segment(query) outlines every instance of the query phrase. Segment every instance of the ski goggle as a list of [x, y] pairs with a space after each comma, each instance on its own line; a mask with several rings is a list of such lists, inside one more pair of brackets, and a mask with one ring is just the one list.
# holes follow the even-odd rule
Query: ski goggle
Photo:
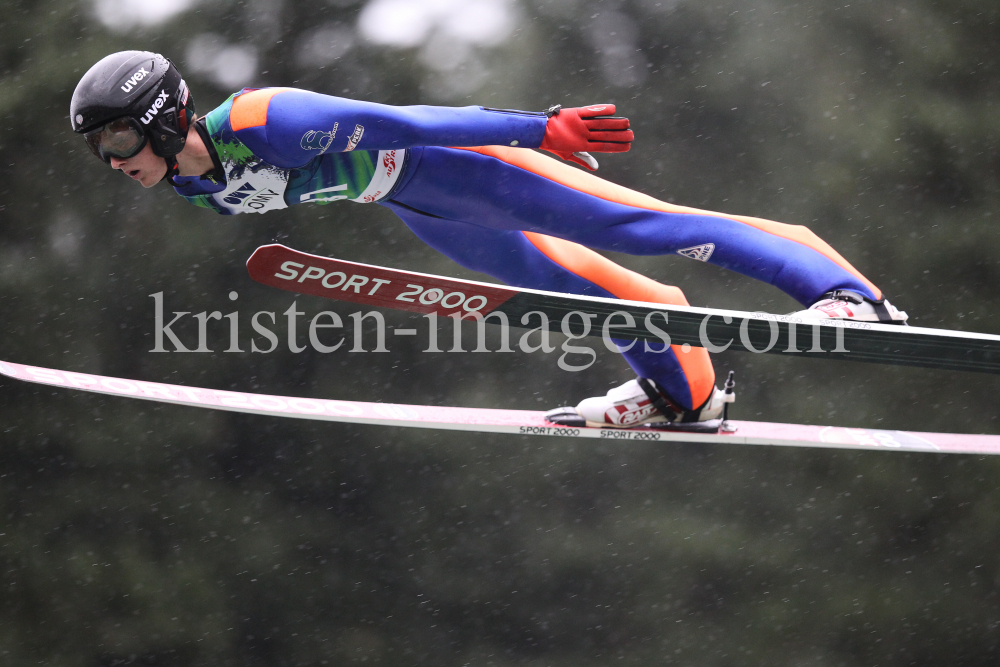
[[112, 157], [120, 159], [127, 159], [136, 155], [143, 149], [147, 142], [147, 137], [136, 119], [126, 116], [114, 120], [97, 129], [91, 131], [84, 134], [85, 139], [92, 152], [108, 164]]

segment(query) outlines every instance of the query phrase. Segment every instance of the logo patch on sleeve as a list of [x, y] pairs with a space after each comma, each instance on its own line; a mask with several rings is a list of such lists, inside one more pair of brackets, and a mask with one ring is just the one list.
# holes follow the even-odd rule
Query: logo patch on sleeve
[[707, 262], [715, 250], [715, 243], [707, 243], [705, 244], [677, 250], [677, 254], [698, 261]]
[[356, 148], [360, 141], [364, 132], [364, 127], [359, 124], [355, 126], [354, 131], [348, 141], [345, 152], [353, 151]]
[[302, 137], [300, 141], [300, 147], [305, 150], [318, 150], [322, 155], [329, 148], [336, 135], [338, 129], [339, 123], [335, 122], [331, 131], [329, 132], [314, 130], [307, 131]]

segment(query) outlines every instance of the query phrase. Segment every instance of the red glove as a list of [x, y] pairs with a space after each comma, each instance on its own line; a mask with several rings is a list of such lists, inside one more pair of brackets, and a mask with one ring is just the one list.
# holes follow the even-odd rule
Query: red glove
[[627, 118], [614, 117], [615, 105], [605, 104], [578, 108], [568, 108], [564, 109], [557, 105], [546, 112], [549, 116], [544, 137], [539, 147], [556, 155], [565, 160], [577, 163], [591, 170], [596, 170], [597, 162], [588, 153], [589, 151], [602, 152], [625, 152], [629, 150], [634, 137]]

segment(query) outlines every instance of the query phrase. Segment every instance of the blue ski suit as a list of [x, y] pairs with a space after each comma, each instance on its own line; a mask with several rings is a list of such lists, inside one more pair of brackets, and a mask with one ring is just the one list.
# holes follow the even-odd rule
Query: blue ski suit
[[[397, 214], [420, 239], [460, 264], [514, 286], [621, 299], [687, 305], [681, 290], [655, 282], [615, 264], [590, 249], [645, 255], [677, 254], [730, 269], [778, 287], [806, 307], [833, 289], [851, 289], [878, 300], [883, 294], [833, 249], [804, 227], [676, 206], [611, 183], [535, 151], [544, 137], [547, 119], [545, 114], [473, 107], [396, 107], [345, 99], [289, 88], [243, 89], [205, 117], [204, 128], [217, 155], [224, 178], [173, 178], [176, 191], [193, 203], [226, 214], [261, 212], [306, 202], [325, 203], [342, 199], [383, 205]], [[676, 403], [689, 410], [710, 398], [716, 379], [707, 350], [673, 345], [660, 353], [638, 343], [622, 354], [639, 376], [654, 380]]]

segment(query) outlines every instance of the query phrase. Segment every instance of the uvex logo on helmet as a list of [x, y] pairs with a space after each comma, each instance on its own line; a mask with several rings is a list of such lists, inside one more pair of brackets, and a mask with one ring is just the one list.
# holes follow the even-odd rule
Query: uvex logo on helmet
[[139, 67], [141, 68], [136, 72], [120, 87], [125, 93], [129, 93], [136, 84], [151, 73], [143, 67]]
[[166, 90], [162, 90], [144, 116], [140, 119], [143, 124], [148, 125], [157, 114], [160, 108], [162, 108], [169, 96], [168, 92]]

